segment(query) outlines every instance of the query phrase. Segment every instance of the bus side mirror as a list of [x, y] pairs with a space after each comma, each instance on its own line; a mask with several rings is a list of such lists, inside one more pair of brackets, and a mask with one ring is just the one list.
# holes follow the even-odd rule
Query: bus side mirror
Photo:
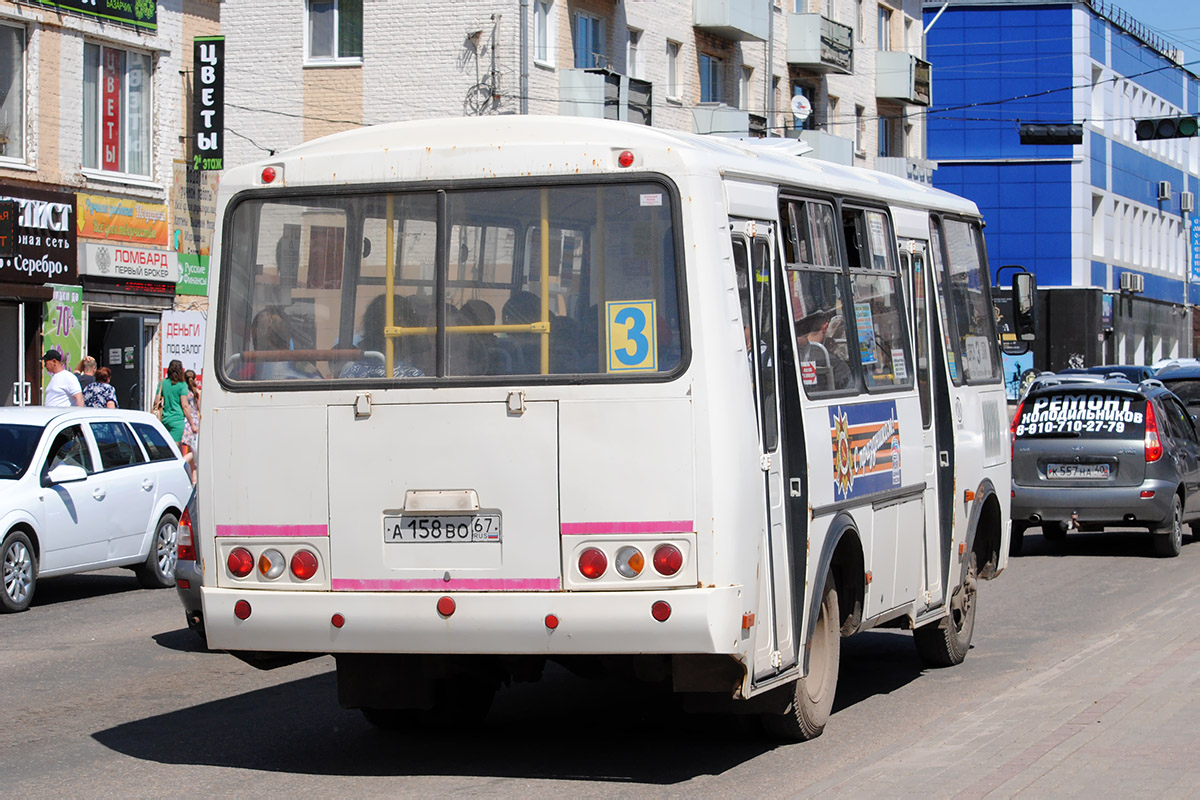
[[1032, 342], [1037, 338], [1038, 326], [1038, 319], [1036, 305], [1036, 277], [1030, 272], [1018, 272], [1012, 276], [1013, 321], [1013, 329], [1018, 341]]

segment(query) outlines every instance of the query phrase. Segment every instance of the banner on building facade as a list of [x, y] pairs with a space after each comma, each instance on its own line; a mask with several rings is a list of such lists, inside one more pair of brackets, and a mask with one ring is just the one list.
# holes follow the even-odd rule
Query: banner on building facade
[[180, 272], [177, 255], [169, 250], [148, 248], [118, 243], [85, 243], [81, 246], [80, 273], [91, 276], [177, 283], [180, 277]]
[[167, 209], [165, 204], [146, 202], [130, 198], [121, 198], [81, 193], [77, 195], [77, 228], [79, 237], [125, 242], [152, 247], [168, 247]]
[[75, 195], [68, 193], [22, 188], [0, 185], [0, 201], [10, 200], [16, 203], [15, 245], [13, 255], [0, 257], [0, 283], [26, 283], [42, 285], [52, 283], [71, 283], [77, 281], [76, 254], [76, 233], [72, 218], [75, 207]]
[[194, 41], [193, 104], [193, 129], [192, 168], [198, 171], [223, 170], [223, 140], [224, 36], [207, 37], [196, 37]]
[[124, 23], [143, 30], [157, 31], [157, 0], [103, 0], [99, 3], [94, 0], [28, 0], [34, 4], [56, 8], [72, 14]]
[[164, 378], [166, 368], [172, 360], [179, 359], [183, 365], [184, 370], [193, 370], [196, 374], [198, 382], [202, 380], [204, 344], [207, 314], [200, 311], [163, 311], [160, 328], [162, 347], [161, 361]]
[[1191, 265], [1191, 281], [1194, 283], [1200, 283], [1200, 216], [1193, 216], [1190, 218], [1191, 232], [1191, 252], [1192, 256]]
[[188, 255], [180, 253], [177, 257], [179, 268], [179, 279], [176, 289], [177, 295], [208, 296], [209, 255]]
[[216, 225], [216, 201], [219, 173], [198, 171], [191, 168], [187, 161], [175, 160], [173, 164], [173, 178], [170, 197], [171, 213], [171, 224], [175, 237], [174, 248], [181, 255], [208, 255]]
[[[46, 302], [42, 327], [43, 350], [56, 349], [62, 354], [64, 365], [69, 369], [75, 369], [83, 356], [82, 287], [53, 285], [53, 299]], [[42, 391], [44, 396], [50, 376], [48, 372], [42, 369]]]

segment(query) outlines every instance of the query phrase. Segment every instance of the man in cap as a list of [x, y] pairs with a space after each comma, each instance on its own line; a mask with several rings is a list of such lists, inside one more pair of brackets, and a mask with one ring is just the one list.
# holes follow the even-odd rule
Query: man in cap
[[43, 405], [53, 407], [83, 406], [83, 399], [81, 385], [74, 373], [64, 367], [61, 353], [57, 350], [52, 349], [47, 351], [42, 358], [45, 369], [51, 374], [51, 378], [44, 393], [43, 400]]
[[831, 309], [816, 311], [796, 321], [797, 349], [803, 382], [817, 391], [828, 391], [847, 388], [851, 385], [853, 378], [849, 365], [835, 353], [829, 351], [826, 341], [831, 321], [836, 313]]

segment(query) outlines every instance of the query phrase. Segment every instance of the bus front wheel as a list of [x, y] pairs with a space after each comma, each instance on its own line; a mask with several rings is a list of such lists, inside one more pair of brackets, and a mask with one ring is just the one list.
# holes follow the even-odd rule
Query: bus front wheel
[[813, 739], [821, 735], [830, 715], [836, 690], [840, 660], [841, 625], [836, 587], [832, 577], [827, 576], [816, 623], [809, 646], [809, 666], [807, 675], [797, 680], [793, 686], [793, 697], [784, 712], [764, 715], [763, 726], [773, 735], [792, 741], [804, 741]]
[[962, 583], [955, 589], [950, 601], [950, 613], [939, 621], [917, 628], [913, 632], [918, 652], [922, 660], [930, 667], [946, 667], [959, 664], [964, 660], [970, 647], [976, 614], [977, 588], [977, 562], [975, 554], [971, 553], [967, 572]]

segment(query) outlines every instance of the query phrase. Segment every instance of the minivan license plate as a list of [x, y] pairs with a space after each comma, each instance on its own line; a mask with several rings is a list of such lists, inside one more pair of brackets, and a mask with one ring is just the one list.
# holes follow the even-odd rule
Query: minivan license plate
[[1047, 477], [1053, 479], [1106, 479], [1110, 477], [1110, 465], [1103, 463], [1098, 464], [1048, 464], [1047, 469]]
[[384, 517], [384, 538], [386, 543], [437, 543], [501, 542], [501, 515], [496, 512], [485, 513], [440, 515], [416, 514]]

